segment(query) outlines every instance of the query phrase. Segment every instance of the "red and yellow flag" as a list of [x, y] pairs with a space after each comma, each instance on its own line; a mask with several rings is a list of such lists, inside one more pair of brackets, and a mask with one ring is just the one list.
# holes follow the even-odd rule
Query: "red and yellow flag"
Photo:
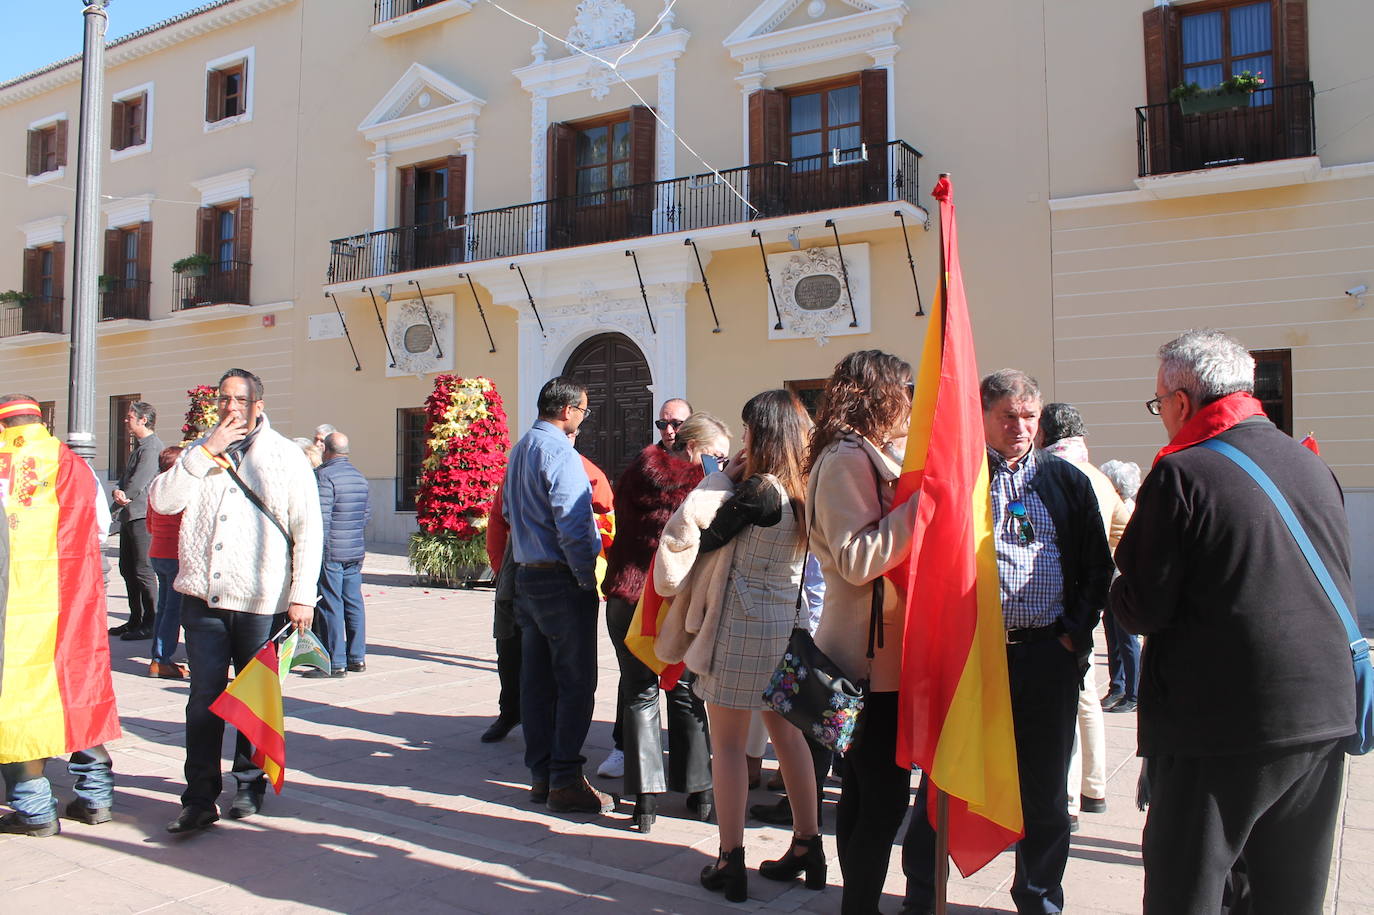
[[661, 689], [668, 690], [674, 688], [685, 669], [685, 664], [681, 662], [670, 664], [659, 659], [654, 650], [655, 642], [659, 629], [659, 622], [666, 614], [671, 601], [658, 593], [654, 586], [654, 565], [657, 557], [651, 559], [645, 581], [644, 589], [624, 641], [630, 652], [659, 676]]
[[[948, 837], [951, 858], [964, 876], [975, 872], [1024, 835], [990, 497], [977, 365], [958, 253], [955, 213], [949, 179], [943, 176], [932, 193], [940, 208], [943, 281], [931, 311], [914, 396], [908, 443], [896, 502], [920, 495], [909, 559], [888, 574], [907, 597], [897, 756], [899, 766], [920, 765], [934, 786], [949, 795]], [[934, 824], [936, 805], [932, 794], [929, 810]]]
[[5, 589], [0, 589], [0, 632], [3, 636], [3, 670], [0, 674], [0, 763], [36, 760], [91, 748], [121, 735], [111, 677], [104, 585], [100, 558], [95, 504], [97, 484], [90, 468], [38, 422], [0, 429], [0, 519], [8, 526], [9, 556]]
[[212, 704], [210, 710], [238, 729], [253, 745], [252, 761], [262, 769], [278, 795], [284, 782], [285, 755], [284, 719], [281, 686], [278, 674], [278, 655], [274, 644], [270, 639]]

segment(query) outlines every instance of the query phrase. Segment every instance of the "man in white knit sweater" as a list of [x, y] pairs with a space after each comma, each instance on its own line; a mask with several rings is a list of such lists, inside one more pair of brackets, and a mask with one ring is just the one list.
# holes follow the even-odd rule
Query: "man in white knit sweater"
[[[262, 381], [243, 369], [231, 369], [221, 378], [217, 403], [221, 421], [209, 434], [186, 449], [176, 463], [152, 483], [149, 501], [162, 514], [182, 513], [178, 552], [180, 567], [173, 587], [184, 595], [182, 613], [190, 672], [190, 692], [187, 705], [185, 774], [187, 782], [181, 814], [166, 827], [169, 832], [180, 833], [206, 828], [220, 818], [216, 801], [222, 789], [221, 752], [225, 722], [208, 708], [227, 686], [230, 663], [240, 672], [275, 630], [288, 621], [300, 631], [310, 627], [316, 602], [322, 550], [322, 524], [315, 476], [301, 449], [271, 428], [264, 411]], [[232, 772], [239, 786], [228, 815], [237, 820], [258, 812], [267, 787], [263, 772], [251, 761], [252, 745], [238, 734]]]

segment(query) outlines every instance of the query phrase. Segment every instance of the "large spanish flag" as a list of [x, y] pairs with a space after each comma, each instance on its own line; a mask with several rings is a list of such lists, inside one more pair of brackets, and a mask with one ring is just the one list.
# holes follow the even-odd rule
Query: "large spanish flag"
[[[3, 669], [0, 673], [0, 763], [36, 760], [91, 748], [121, 735], [111, 678], [104, 586], [99, 549], [95, 504], [97, 483], [89, 467], [38, 422], [0, 429], [0, 496], [9, 538], [7, 588], [0, 588], [0, 629], [3, 633]], [[13, 402], [0, 405], [0, 414], [28, 409], [37, 414], [37, 406]]]
[[262, 769], [278, 795], [284, 781], [285, 757], [284, 719], [281, 684], [278, 672], [278, 656], [274, 642], [269, 639], [211, 706], [210, 710], [238, 729], [253, 745], [252, 761]]
[[648, 569], [642, 595], [638, 603], [624, 642], [629, 651], [660, 677], [660, 689], [670, 690], [675, 687], [685, 670], [685, 663], [669, 663], [659, 659], [654, 650], [661, 620], [666, 616], [671, 600], [659, 594], [654, 587], [654, 565], [657, 557], [652, 557]]
[[[989, 477], [979, 393], [979, 377], [959, 260], [952, 187], [944, 175], [931, 193], [940, 205], [942, 282], [929, 319], [915, 391], [908, 443], [897, 493], [897, 503], [920, 494], [912, 548], [907, 561], [889, 574], [906, 596], [907, 610], [901, 685], [897, 764], [921, 766], [935, 787], [949, 795], [948, 838], [951, 858], [965, 876], [975, 872], [1024, 835], [989, 489]], [[934, 824], [936, 805], [932, 794], [929, 810]]]

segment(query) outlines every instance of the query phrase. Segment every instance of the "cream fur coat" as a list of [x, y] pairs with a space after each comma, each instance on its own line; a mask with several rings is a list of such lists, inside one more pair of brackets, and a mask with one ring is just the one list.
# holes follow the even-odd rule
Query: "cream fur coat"
[[699, 673], [711, 674], [715, 639], [734, 553], [734, 540], [714, 551], [701, 556], [699, 550], [702, 530], [710, 525], [720, 507], [733, 494], [734, 484], [724, 472], [714, 472], [690, 493], [667, 523], [661, 536], [654, 564], [654, 586], [658, 593], [672, 599], [655, 641], [655, 654], [667, 663], [685, 662], [689, 670]]

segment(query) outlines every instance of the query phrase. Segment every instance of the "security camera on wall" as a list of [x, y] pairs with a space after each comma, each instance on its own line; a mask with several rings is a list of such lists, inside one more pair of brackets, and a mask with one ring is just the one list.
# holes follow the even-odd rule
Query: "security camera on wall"
[[1346, 295], [1355, 298], [1359, 298], [1365, 295], [1367, 291], [1367, 285], [1363, 284], [1359, 284], [1344, 291]]

